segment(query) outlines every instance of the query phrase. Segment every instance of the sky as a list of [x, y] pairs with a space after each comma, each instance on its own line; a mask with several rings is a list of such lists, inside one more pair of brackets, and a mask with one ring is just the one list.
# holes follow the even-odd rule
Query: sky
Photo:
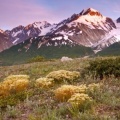
[[15, 27], [21, 25], [25, 26], [34, 22], [43, 21], [47, 21], [50, 23], [57, 23], [69, 17], [73, 14], [76, 13], [76, 14], [80, 13], [83, 9], [92, 8], [96, 9], [97, 10], [102, 14], [105, 16], [111, 17], [114, 21], [115, 20], [119, 17], [120, 17], [120, 0], [0, 0], [0, 29], [5, 30], [9, 29], [10, 30]]

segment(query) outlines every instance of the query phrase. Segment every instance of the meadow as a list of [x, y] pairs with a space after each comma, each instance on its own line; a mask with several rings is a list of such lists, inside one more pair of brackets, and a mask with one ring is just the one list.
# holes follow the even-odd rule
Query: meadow
[[[117, 71], [117, 76], [114, 76], [110, 68], [107, 72], [103, 70], [103, 73], [107, 74], [102, 74], [102, 78], [94, 71], [90, 71], [90, 65], [91, 61], [96, 61], [101, 60], [108, 61], [107, 65], [112, 58], [113, 62], [117, 57], [102, 57], [100, 58], [77, 58], [71, 61], [61, 62], [59, 59], [47, 61], [30, 63], [10, 66], [0, 66], [0, 82], [1, 80], [0, 87], [1, 90], [0, 95], [0, 120], [119, 120], [120, 118], [120, 78], [119, 73], [120, 71], [118, 67], [116, 67]], [[119, 60], [116, 66], [120, 65]]]

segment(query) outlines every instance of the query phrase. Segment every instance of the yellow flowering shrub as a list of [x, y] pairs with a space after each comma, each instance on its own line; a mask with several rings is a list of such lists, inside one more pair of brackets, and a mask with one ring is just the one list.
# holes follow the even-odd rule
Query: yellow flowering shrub
[[29, 76], [27, 75], [11, 75], [7, 77], [3, 80], [7, 81], [10, 80], [12, 81], [15, 81], [19, 79], [29, 79]]
[[35, 84], [36, 84], [37, 87], [48, 88], [54, 85], [54, 79], [50, 78], [40, 78], [38, 79], [37, 79]]
[[25, 79], [21, 79], [16, 81], [13, 83], [13, 86], [12, 84], [10, 89], [12, 90], [12, 89], [19, 92], [19, 91], [23, 91], [24, 90], [28, 87], [29, 83], [29, 80]]
[[73, 106], [75, 106], [80, 108], [84, 108], [84, 106], [88, 105], [86, 104], [92, 102], [92, 98], [88, 96], [88, 94], [81, 93], [77, 93], [73, 95], [72, 95], [70, 99], [67, 101]]
[[55, 82], [61, 82], [65, 80], [69, 81], [78, 79], [80, 77], [80, 73], [75, 71], [71, 72], [72, 71], [60, 70], [58, 71], [54, 71], [48, 74], [47, 77], [48, 78], [53, 78]]
[[6, 85], [2, 83], [0, 83], [0, 96], [5, 96], [9, 94], [8, 86], [7, 88]]
[[60, 87], [54, 91], [55, 95], [55, 98], [59, 101], [66, 101], [75, 93], [84, 93], [86, 90], [86, 85], [77, 86], [71, 85], [64, 85]]
[[95, 83], [91, 83], [93, 84], [89, 84], [87, 88], [89, 91], [93, 91], [97, 89], [100, 89], [102, 84], [98, 83], [97, 84]]
[[3, 95], [11, 94], [10, 93], [14, 91], [15, 92], [23, 91], [24, 90], [28, 87], [29, 83], [29, 76], [25, 75], [11, 75], [7, 77], [7, 79], [6, 77], [2, 83], [1, 81], [0, 87], [0, 91], [1, 89], [0, 93], [1, 97]]

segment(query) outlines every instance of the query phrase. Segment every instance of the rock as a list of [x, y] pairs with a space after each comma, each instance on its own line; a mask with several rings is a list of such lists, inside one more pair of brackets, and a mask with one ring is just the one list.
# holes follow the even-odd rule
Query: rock
[[65, 56], [61, 58], [61, 62], [68, 61], [72, 61], [74, 59], [67, 57], [65, 57]]
[[90, 57], [89, 56], [85, 56], [82, 58], [86, 59]]

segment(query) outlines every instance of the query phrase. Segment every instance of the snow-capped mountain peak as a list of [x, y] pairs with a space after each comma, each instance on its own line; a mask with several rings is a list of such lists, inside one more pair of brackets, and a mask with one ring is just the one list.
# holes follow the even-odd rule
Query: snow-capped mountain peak
[[45, 28], [50, 26], [51, 24], [46, 21], [41, 21], [43, 22], [34, 22], [33, 25], [35, 28], [39, 28], [40, 29]]
[[24, 27], [25, 26], [20, 25], [16, 27], [11, 30], [4, 31], [9, 35], [9, 36], [13, 44], [15, 45], [19, 43], [32, 37], [36, 37], [45, 35], [49, 32], [51, 28], [51, 24], [46, 21], [41, 21], [43, 22], [35, 22]]
[[[112, 44], [117, 41], [117, 40], [113, 38], [113, 35], [111, 35], [111, 31], [116, 29], [116, 26], [112, 20], [113, 19], [104, 16], [99, 12], [96, 10], [92, 8], [88, 8], [88, 9], [82, 11], [81, 13], [77, 14], [73, 14], [70, 18], [66, 19], [59, 23], [57, 25], [53, 30], [54, 30], [54, 34], [59, 36], [59, 39], [62, 36], [67, 36], [68, 40], [72, 40], [75, 43], [83, 45], [83, 46], [97, 48], [97, 50], [101, 50], [106, 47], [107, 47], [111, 44]], [[99, 47], [99, 48], [96, 47], [100, 46]], [[55, 39], [56, 41], [56, 38]]]
[[89, 9], [84, 10], [79, 14], [76, 15], [76, 19], [75, 19], [69, 24], [67, 25], [69, 26], [73, 25], [77, 25], [79, 23], [87, 25], [90, 29], [101, 29], [106, 31], [110, 31], [111, 29], [116, 27], [114, 23], [113, 23], [111, 19], [104, 16], [99, 12], [96, 10], [92, 8], [87, 8]]

